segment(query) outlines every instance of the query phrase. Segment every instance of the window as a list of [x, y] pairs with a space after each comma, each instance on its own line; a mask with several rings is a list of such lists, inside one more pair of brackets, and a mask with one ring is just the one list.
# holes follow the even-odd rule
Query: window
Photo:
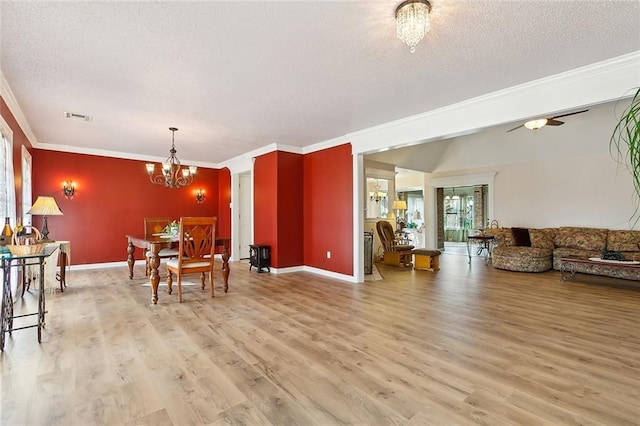
[[31, 215], [27, 214], [32, 205], [32, 157], [26, 147], [22, 145], [22, 210], [23, 214], [22, 219], [22, 223], [24, 226], [31, 225]]
[[[0, 115], [0, 209], [0, 213], [3, 218], [9, 217], [12, 226], [16, 225], [16, 214], [15, 185], [13, 171], [13, 159], [12, 148], [13, 132]], [[16, 273], [11, 276], [11, 286], [16, 289], [14, 294], [18, 294], [17, 288], [18, 282]], [[2, 271], [2, 279], [4, 283], [4, 271]], [[1, 292], [4, 293], [4, 285]], [[2, 220], [2, 226], [4, 225], [4, 220]]]
[[4, 217], [9, 217], [12, 226], [16, 225], [16, 206], [15, 187], [13, 167], [13, 144], [12, 146], [13, 133], [5, 121], [0, 116], [0, 164], [2, 164], [2, 172], [0, 172], [0, 214]]

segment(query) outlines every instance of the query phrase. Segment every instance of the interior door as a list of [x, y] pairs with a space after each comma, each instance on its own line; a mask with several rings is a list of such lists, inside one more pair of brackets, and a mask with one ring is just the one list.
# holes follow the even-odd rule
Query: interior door
[[251, 175], [249, 173], [239, 175], [239, 228], [239, 244], [238, 251], [240, 259], [247, 259], [250, 257], [249, 246], [252, 242], [251, 227], [251, 222], [252, 218], [251, 213], [252, 209], [251, 196]]

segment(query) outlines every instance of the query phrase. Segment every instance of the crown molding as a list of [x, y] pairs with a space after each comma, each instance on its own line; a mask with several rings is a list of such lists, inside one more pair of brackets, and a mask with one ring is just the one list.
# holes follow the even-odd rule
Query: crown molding
[[[500, 90], [443, 107], [351, 133], [302, 148], [302, 153], [307, 154], [351, 142], [353, 154], [369, 153], [470, 134], [488, 128], [525, 120], [536, 116], [560, 113], [573, 109], [604, 103], [629, 97], [634, 93], [629, 90], [637, 86], [640, 79], [640, 50], [628, 54]], [[240, 156], [223, 163], [232, 164], [244, 156]], [[280, 148], [275, 145], [271, 150]]]
[[270, 144], [251, 151], [220, 163], [219, 168], [225, 167], [230, 169], [231, 174], [237, 174], [250, 171], [253, 169], [253, 162], [256, 157], [276, 151], [280, 151], [298, 154], [304, 154], [303, 148], [280, 144]]
[[276, 150], [291, 153], [300, 154], [304, 154], [304, 151], [302, 147], [293, 146], [281, 144], [276, 144]]
[[[105, 157], [152, 162], [162, 162], [166, 161], [166, 157], [149, 156], [130, 153], [124, 153], [116, 151], [103, 150], [65, 145], [44, 143], [38, 143], [34, 148], [45, 150], [89, 155], [93, 155]], [[195, 166], [214, 169], [221, 168], [218, 164], [213, 163], [192, 161], [183, 160], [184, 162]]]
[[[354, 154], [376, 152], [387, 149], [413, 145], [473, 133], [487, 128], [525, 120], [532, 117], [559, 113], [574, 109], [622, 99], [632, 95], [630, 89], [637, 86], [640, 79], [640, 50], [631, 53], [473, 98], [468, 100], [351, 133], [301, 148], [287, 145], [271, 144], [217, 164], [201, 162], [192, 164], [203, 167], [218, 168], [228, 167], [234, 174], [252, 170], [253, 158], [277, 150], [300, 154], [306, 154], [350, 143]], [[0, 93], [33, 148], [145, 161], [162, 161], [164, 158], [43, 143], [38, 142], [29, 125], [3, 74], [0, 69]]]
[[447, 187], [470, 186], [480, 184], [493, 184], [497, 172], [489, 172], [485, 173], [464, 175], [459, 175], [447, 177], [435, 178], [431, 178], [428, 183], [431, 188], [443, 187]]
[[28, 123], [28, 122], [13, 93], [1, 69], [0, 70], [0, 94], [6, 103], [9, 110], [10, 111], [30, 143], [32, 147], [36, 147], [38, 143], [36, 138]]
[[348, 139], [346, 139], [346, 136], [342, 136], [335, 138], [304, 147], [303, 150], [303, 154], [307, 154], [331, 148], [345, 144], [349, 143]]
[[618, 100], [632, 95], [631, 88], [637, 87], [640, 76], [640, 50], [628, 54], [490, 93], [441, 108], [372, 127], [346, 135], [345, 139], [350, 140], [354, 153], [368, 153], [470, 134], [487, 128], [520, 121], [543, 115], [555, 114], [569, 110]]

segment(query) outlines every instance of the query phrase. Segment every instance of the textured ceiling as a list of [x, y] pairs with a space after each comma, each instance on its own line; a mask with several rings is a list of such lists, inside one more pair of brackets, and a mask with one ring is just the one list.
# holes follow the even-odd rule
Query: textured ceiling
[[[136, 158], [142, 156], [167, 157], [171, 136], [168, 127], [177, 126], [176, 145], [182, 163], [217, 164], [247, 152], [273, 143], [305, 147], [366, 128], [628, 53], [640, 50], [640, 1], [455, 1], [433, 0], [432, 29], [413, 54], [395, 36], [394, 16], [395, 1], [136, 2], [18, 2], [0, 1], [1, 23], [0, 67], [39, 144], [59, 145], [79, 151], [105, 150]], [[92, 122], [65, 119], [64, 111], [93, 116]]]

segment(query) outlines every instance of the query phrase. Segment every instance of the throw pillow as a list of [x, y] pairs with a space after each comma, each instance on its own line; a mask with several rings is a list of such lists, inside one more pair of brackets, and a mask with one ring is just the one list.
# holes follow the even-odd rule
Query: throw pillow
[[531, 242], [528, 228], [518, 228], [512, 227], [511, 229], [513, 238], [515, 242], [515, 246], [531, 247]]

